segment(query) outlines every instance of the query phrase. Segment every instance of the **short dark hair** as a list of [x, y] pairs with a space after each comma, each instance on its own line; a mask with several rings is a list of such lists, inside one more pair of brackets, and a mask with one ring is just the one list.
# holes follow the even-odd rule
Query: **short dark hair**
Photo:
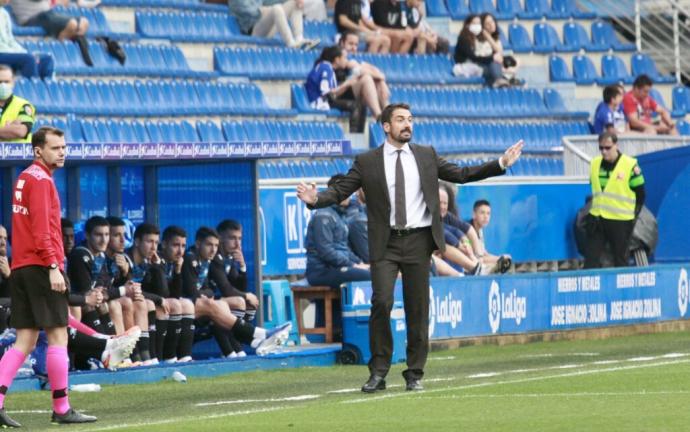
[[346, 30], [342, 32], [339, 41], [339, 45], [343, 45], [348, 36], [354, 36], [358, 38], [359, 40], [359, 35], [357, 32], [350, 30]]
[[480, 200], [476, 200], [473, 206], [473, 210], [475, 210], [480, 207], [484, 205], [491, 207], [491, 206], [488, 200], [484, 199], [478, 199]]
[[138, 239], [141, 240], [144, 236], [154, 234], [160, 234], [160, 230], [156, 225], [149, 223], [144, 222], [136, 227], [134, 234], [134, 239]]
[[110, 226], [109, 222], [105, 217], [101, 216], [93, 216], [87, 220], [85, 224], [85, 230], [87, 234], [91, 234], [94, 229], [98, 227], [105, 226]]
[[64, 132], [60, 129], [53, 127], [47, 126], [43, 126], [38, 129], [32, 136], [32, 147], [38, 147], [43, 149], [46, 143], [47, 135], [54, 135], [58, 137], [64, 137]]
[[390, 123], [392, 116], [393, 112], [397, 109], [401, 109], [410, 110], [410, 106], [405, 103], [393, 103], [386, 106], [383, 110], [380, 118], [381, 124]]
[[610, 103], [612, 99], [621, 94], [621, 89], [619, 85], [609, 85], [604, 88], [603, 93], [603, 100], [606, 104]]
[[196, 232], [195, 241], [202, 241], [209, 237], [214, 237], [217, 239], [221, 238], [220, 237], [218, 233], [215, 229], [205, 226], [201, 226]]
[[126, 226], [126, 225], [123, 219], [119, 217], [113, 216], [108, 216], [106, 219], [111, 227]]
[[180, 237], [187, 238], [187, 233], [182, 227], [174, 225], [170, 226], [166, 227], [162, 234], [162, 241], [166, 242], [172, 240], [173, 237]]
[[328, 180], [327, 185], [329, 187], [336, 184], [337, 183], [342, 179], [345, 178], [345, 175], [341, 173], [339, 173], [334, 175]]
[[651, 79], [648, 75], [644, 74], [640, 74], [642, 75], [637, 76], [633, 83], [633, 87], [636, 88], [640, 88], [653, 85], [653, 83]]
[[604, 132], [598, 136], [598, 143], [600, 144], [610, 139], [614, 144], [616, 144], [618, 139], [616, 134], [612, 132]]
[[61, 218], [61, 227], [64, 231], [65, 228], [74, 228], [74, 225], [72, 221], [66, 218]]
[[238, 221], [231, 219], [227, 219], [222, 221], [217, 225], [216, 230], [219, 233], [224, 232], [229, 230], [234, 231], [240, 231], [242, 230], [242, 226]]

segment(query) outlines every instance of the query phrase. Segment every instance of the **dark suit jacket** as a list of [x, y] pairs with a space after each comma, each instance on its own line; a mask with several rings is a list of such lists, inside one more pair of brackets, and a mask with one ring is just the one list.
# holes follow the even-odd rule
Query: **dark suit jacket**
[[[347, 175], [328, 189], [319, 193], [317, 204], [308, 208], [320, 208], [341, 202], [362, 187], [366, 196], [368, 221], [369, 245], [371, 262], [382, 259], [391, 233], [390, 224], [391, 201], [385, 175], [383, 145], [379, 147], [357, 156]], [[417, 163], [424, 200], [431, 214], [433, 238], [438, 249], [445, 250], [444, 231], [440, 215], [439, 196], [439, 179], [455, 183], [464, 183], [481, 180], [493, 176], [504, 174], [497, 160], [473, 167], [459, 167], [438, 156], [433, 147], [414, 144], [409, 145]]]

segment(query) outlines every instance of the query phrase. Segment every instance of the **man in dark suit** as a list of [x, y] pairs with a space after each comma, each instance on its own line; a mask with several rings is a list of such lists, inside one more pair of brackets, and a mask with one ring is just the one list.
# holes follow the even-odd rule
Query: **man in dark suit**
[[390, 314], [393, 304], [393, 291], [398, 272], [402, 274], [404, 305], [407, 327], [407, 369], [403, 372], [407, 390], [422, 390], [421, 380], [428, 350], [429, 280], [430, 256], [435, 249], [445, 250], [444, 235], [439, 206], [438, 179], [456, 183], [466, 183], [500, 175], [520, 157], [522, 140], [512, 146], [497, 160], [473, 167], [460, 167], [439, 157], [433, 147], [411, 144], [413, 121], [409, 106], [405, 104], [391, 104], [382, 111], [381, 120], [387, 141], [377, 148], [357, 156], [347, 175], [324, 191], [317, 193], [315, 185], [302, 183], [297, 187], [297, 195], [311, 208], [320, 208], [341, 202], [362, 187], [367, 198], [368, 228], [373, 293], [369, 330], [372, 357], [369, 362], [370, 378], [362, 388], [363, 392], [371, 393], [385, 389], [385, 377], [390, 368], [393, 345], [390, 327]]

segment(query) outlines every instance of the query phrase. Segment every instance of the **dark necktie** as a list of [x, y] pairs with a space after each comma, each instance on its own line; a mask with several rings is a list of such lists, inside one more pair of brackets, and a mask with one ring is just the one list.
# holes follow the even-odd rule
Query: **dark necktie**
[[395, 225], [398, 227], [405, 227], [407, 223], [406, 216], [405, 180], [404, 175], [401, 158], [401, 154], [402, 150], [396, 150], [397, 154], [395, 173]]

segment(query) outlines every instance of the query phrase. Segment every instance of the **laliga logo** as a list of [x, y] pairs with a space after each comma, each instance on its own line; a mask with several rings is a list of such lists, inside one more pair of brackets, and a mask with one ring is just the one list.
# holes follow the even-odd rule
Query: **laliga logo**
[[452, 292], [448, 292], [445, 296], [442, 297], [434, 295], [433, 289], [430, 285], [429, 312], [429, 336], [431, 337], [434, 331], [436, 323], [449, 325], [454, 330], [462, 321], [462, 300], [453, 298]]
[[489, 293], [489, 321], [492, 333], [496, 333], [499, 329], [501, 320], [513, 319], [518, 327], [527, 314], [526, 307], [527, 300], [526, 297], [519, 297], [515, 288], [507, 296], [501, 293], [499, 285], [496, 281], [492, 281]]
[[689, 290], [688, 281], [687, 271], [685, 269], [681, 269], [678, 284], [678, 304], [680, 312], [681, 317], [685, 316], [687, 309], [688, 303], [688, 299], [690, 294]]
[[492, 333], [497, 333], [500, 324], [501, 312], [500, 290], [497, 281], [492, 281], [489, 294], [489, 321]]

